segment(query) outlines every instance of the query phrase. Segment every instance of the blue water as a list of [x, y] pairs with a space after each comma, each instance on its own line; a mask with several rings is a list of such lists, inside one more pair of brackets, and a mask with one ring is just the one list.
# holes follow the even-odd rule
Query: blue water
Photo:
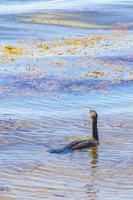
[[[106, 6], [110, 7], [110, 8], [116, 10], [117, 7], [122, 8], [124, 8], [120, 10], [123, 11], [127, 8], [131, 8], [132, 6], [132, 0], [127, 1], [123, 1], [117, 0], [119, 1], [111, 0], [97, 0], [99, 1], [93, 0], [82, 0], [84, 1], [78, 0], [37, 0], [39, 1], [31, 0], [13, 0], [15, 1], [7, 0], [2, 0], [0, 3], [0, 14], [4, 14], [9, 13], [11, 14], [28, 12], [37, 11], [48, 9], [49, 10], [53, 9], [57, 9], [78, 10], [93, 10], [97, 9], [97, 10], [101, 7]], [[111, 5], [111, 7], [109, 6]], [[117, 10], [118, 12], [118, 9]]]
[[[133, 179], [132, 140], [133, 122], [133, 81], [132, 74], [133, 70], [132, 43], [132, 26], [125, 32], [120, 33], [116, 30], [116, 37], [114, 40], [109, 26], [120, 23], [128, 25], [131, 25], [133, 20], [132, 7], [132, 1], [96, 1], [82, 0], [60, 1], [62, 0], [40, 1], [4, 1], [0, 1], [0, 111], [0, 200], [39, 200], [43, 199], [52, 200], [56, 199], [71, 200], [85, 199], [86, 200], [128, 200], [132, 199], [133, 193], [132, 181]], [[84, 138], [91, 137], [91, 126], [88, 113], [90, 108], [98, 110], [98, 126], [99, 130], [100, 144], [98, 148], [86, 151], [76, 152], [64, 155], [56, 154], [50, 154], [49, 149], [63, 147], [71, 141]], [[99, 25], [108, 25], [106, 29], [101, 28], [97, 29], [76, 27], [72, 27], [48, 24], [30, 23], [22, 22], [22, 18], [33, 16], [36, 12], [42, 13], [53, 12], [73, 14], [75, 20], [92, 23]], [[80, 47], [75, 54], [71, 55], [64, 47], [64, 55], [57, 55], [55, 51], [43, 52], [37, 50], [37, 46], [41, 43], [53, 43], [57, 41], [69, 40], [73, 38], [83, 39], [91, 37], [95, 35], [104, 36], [110, 36], [111, 39], [100, 42], [94, 46]], [[32, 53], [18, 56], [12, 56], [4, 54], [2, 50], [5, 45], [23, 46], [30, 49]], [[96, 78], [83, 76], [89, 71], [99, 71], [110, 72], [111, 76]], [[54, 63], [60, 60], [64, 65], [58, 66]], [[43, 69], [42, 73], [34, 72], [35, 69]], [[123, 67], [123, 72], [119, 74], [120, 67]], [[59, 47], [58, 52], [63, 51]], [[83, 54], [85, 50], [88, 54]], [[115, 67], [116, 71], [112, 71]]]

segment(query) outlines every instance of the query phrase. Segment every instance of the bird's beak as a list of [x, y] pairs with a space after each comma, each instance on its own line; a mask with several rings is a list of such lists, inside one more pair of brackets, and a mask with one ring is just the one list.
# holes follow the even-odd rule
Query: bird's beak
[[90, 106], [89, 108], [89, 112], [90, 112], [92, 108]]

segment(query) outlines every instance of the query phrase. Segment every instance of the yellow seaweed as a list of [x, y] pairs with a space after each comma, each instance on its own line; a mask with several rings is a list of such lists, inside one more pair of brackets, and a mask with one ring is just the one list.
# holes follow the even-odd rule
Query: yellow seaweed
[[5, 45], [3, 48], [3, 53], [7, 55], [23, 55], [25, 53], [24, 50], [25, 49], [14, 47], [16, 46], [9, 45]]
[[85, 74], [85, 77], [93, 77], [97, 78], [105, 76], [105, 73], [104, 72], [96, 71], [91, 71], [93, 72], [89, 72]]
[[46, 44], [38, 44], [40, 45], [36, 46], [42, 50], [46, 51], [50, 50], [50, 47]]

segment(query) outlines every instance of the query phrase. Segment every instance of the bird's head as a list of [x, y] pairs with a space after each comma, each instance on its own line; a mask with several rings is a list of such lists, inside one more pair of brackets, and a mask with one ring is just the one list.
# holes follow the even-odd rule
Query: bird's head
[[90, 114], [91, 119], [95, 119], [98, 118], [98, 115], [96, 111], [94, 110], [90, 110], [89, 114]]

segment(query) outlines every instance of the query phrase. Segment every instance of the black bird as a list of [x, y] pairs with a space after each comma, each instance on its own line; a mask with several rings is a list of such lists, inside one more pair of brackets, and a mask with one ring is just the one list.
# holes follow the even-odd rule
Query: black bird
[[98, 145], [99, 143], [98, 131], [97, 124], [98, 115], [96, 111], [94, 110], [90, 110], [90, 115], [92, 123], [92, 139], [89, 139], [77, 141], [71, 142], [69, 145], [65, 146], [73, 150], [79, 150], [81, 149], [94, 147]]
[[74, 141], [69, 144], [63, 148], [61, 149], [52, 150], [49, 152], [54, 153], [61, 153], [65, 152], [63, 153], [71, 152], [75, 150], [81, 150], [87, 148], [85, 149], [89, 148], [94, 147], [99, 145], [99, 141], [98, 132], [97, 123], [98, 115], [96, 111], [94, 110], [90, 110], [90, 112], [89, 112], [92, 123], [92, 139], [88, 139], [84, 140]]

